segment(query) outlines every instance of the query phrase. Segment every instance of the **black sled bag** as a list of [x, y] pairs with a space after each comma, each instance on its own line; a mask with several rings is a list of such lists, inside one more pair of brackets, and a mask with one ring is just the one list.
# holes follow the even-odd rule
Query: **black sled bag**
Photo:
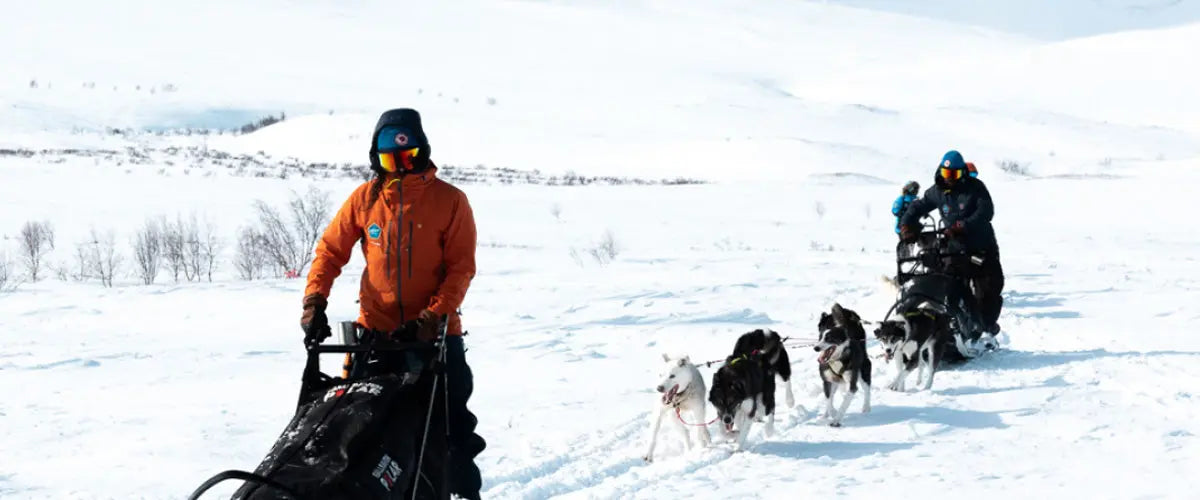
[[[269, 481], [246, 482], [233, 496], [233, 500], [314, 499], [414, 499], [413, 487], [419, 492], [415, 498], [444, 498], [446, 453], [444, 414], [445, 402], [433, 390], [434, 373], [427, 369], [419, 373], [387, 369], [388, 373], [349, 379], [333, 378], [304, 391], [296, 413], [254, 474]], [[425, 437], [425, 460], [421, 461], [421, 473], [417, 473], [419, 454]], [[431, 428], [425, 436], [426, 421]]]

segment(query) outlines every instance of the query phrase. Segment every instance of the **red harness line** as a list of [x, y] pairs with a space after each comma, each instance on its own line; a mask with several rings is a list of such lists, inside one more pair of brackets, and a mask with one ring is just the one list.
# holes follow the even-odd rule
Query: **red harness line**
[[681, 413], [681, 409], [678, 407], [676, 407], [676, 413], [677, 417], [681, 423], [688, 426], [701, 427], [706, 427], [711, 424], [716, 422], [719, 417], [714, 417], [714, 419], [704, 424], [692, 424], [687, 422], [682, 418]]

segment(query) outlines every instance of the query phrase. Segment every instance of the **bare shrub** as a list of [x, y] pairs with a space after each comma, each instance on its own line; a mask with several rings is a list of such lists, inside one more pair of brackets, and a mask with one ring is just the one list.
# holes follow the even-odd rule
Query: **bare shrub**
[[[204, 257], [203, 246], [200, 234], [201, 232], [200, 225], [194, 213], [183, 226], [183, 268], [185, 277], [189, 282], [199, 280], [203, 269]], [[211, 225], [206, 222], [205, 225]]]
[[604, 234], [599, 242], [587, 250], [588, 254], [601, 265], [605, 265], [613, 261], [620, 251], [619, 247], [611, 230], [607, 230]]
[[583, 267], [584, 263], [582, 254], [579, 249], [575, 247], [571, 247], [569, 250], [569, 254], [571, 258], [578, 266]]
[[328, 223], [333, 205], [329, 193], [310, 186], [308, 190], [303, 197], [293, 192], [293, 197], [289, 205], [292, 211], [294, 228], [302, 245], [302, 254], [301, 265], [295, 268], [297, 272], [302, 273], [310, 262], [317, 243]]
[[217, 268], [218, 257], [224, 246], [224, 241], [217, 234], [215, 225], [210, 223], [206, 223], [202, 236], [201, 247], [203, 269], [207, 280], [211, 283], [214, 270]]
[[116, 276], [120, 270], [124, 258], [116, 251], [116, 239], [114, 230], [100, 231], [92, 228], [88, 239], [76, 245], [80, 268], [79, 277], [80, 281], [89, 277], [99, 279], [104, 287], [112, 287]]
[[163, 216], [159, 222], [162, 228], [162, 252], [174, 281], [178, 284], [181, 271], [186, 271], [185, 259], [186, 251], [186, 225], [180, 215], [175, 222], [170, 222]]
[[70, 267], [66, 261], [61, 261], [58, 265], [50, 267], [54, 272], [57, 279], [64, 282], [68, 281], [70, 276]]
[[0, 293], [5, 293], [13, 290], [20, 284], [13, 272], [13, 265], [6, 252], [0, 252]]
[[234, 265], [240, 278], [244, 280], [253, 280], [263, 277], [263, 271], [268, 263], [269, 257], [262, 247], [263, 239], [261, 234], [252, 227], [243, 227], [238, 234]]
[[290, 271], [301, 275], [310, 263], [316, 244], [328, 222], [332, 205], [329, 194], [312, 186], [303, 196], [294, 192], [288, 206], [291, 218], [287, 221], [277, 209], [260, 200], [255, 201], [254, 206], [258, 220], [258, 225], [255, 229], [261, 240], [262, 248], [275, 268], [276, 276], [282, 276]]
[[1028, 169], [1029, 165], [1026, 163], [1020, 163], [1014, 160], [1006, 159], [998, 162], [998, 168], [1001, 170], [1010, 174], [1022, 176], [1030, 176], [1030, 173]]
[[152, 219], [147, 219], [142, 228], [138, 230], [133, 239], [134, 255], [137, 276], [147, 285], [153, 284], [158, 274], [163, 255], [163, 227], [159, 221]]
[[85, 281], [91, 277], [92, 259], [91, 241], [84, 241], [77, 244], [74, 256], [74, 267], [70, 276], [74, 281], [79, 282]]
[[817, 200], [814, 204], [814, 209], [819, 218], [823, 218], [826, 212], [826, 208], [823, 202]]
[[97, 232], [94, 228], [91, 234], [95, 244], [94, 262], [96, 275], [101, 281], [103, 286], [111, 288], [115, 278], [123, 263], [123, 257], [117, 252], [115, 232], [110, 229], [103, 232]]
[[561, 215], [562, 211], [561, 204], [555, 203], [551, 206], [550, 211], [551, 215], [557, 220], [561, 220]]
[[46, 256], [54, 247], [54, 229], [48, 221], [39, 222], [35, 221], [29, 221], [24, 224], [19, 235], [21, 256], [30, 281], [37, 282], [40, 278]]

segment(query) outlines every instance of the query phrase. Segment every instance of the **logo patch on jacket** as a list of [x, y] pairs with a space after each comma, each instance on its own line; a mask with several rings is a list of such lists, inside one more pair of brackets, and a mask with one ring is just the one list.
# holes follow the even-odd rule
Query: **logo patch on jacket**
[[372, 239], [376, 239], [380, 238], [382, 231], [378, 224], [372, 223], [367, 229], [368, 236]]

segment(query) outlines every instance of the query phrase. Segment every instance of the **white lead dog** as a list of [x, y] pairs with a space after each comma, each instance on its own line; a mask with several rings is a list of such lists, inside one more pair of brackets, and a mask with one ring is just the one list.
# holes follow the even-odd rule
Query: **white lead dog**
[[682, 433], [688, 450], [693, 449], [692, 431], [694, 430], [699, 443], [706, 447], [711, 446], [711, 438], [705, 422], [707, 388], [704, 380], [696, 366], [692, 364], [688, 356], [675, 359], [663, 353], [663, 358], [666, 363], [661, 382], [656, 389], [661, 395], [661, 399], [656, 405], [657, 412], [652, 412], [649, 449], [643, 458], [648, 462], [652, 461], [658, 434], [663, 419], [667, 418], [674, 423], [673, 427]]

